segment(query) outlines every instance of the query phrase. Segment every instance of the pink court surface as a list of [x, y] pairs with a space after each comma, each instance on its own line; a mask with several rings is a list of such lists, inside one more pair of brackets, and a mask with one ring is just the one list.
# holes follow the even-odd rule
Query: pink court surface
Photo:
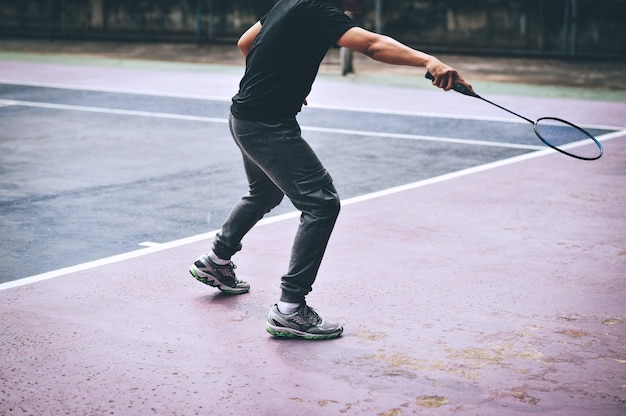
[[[253, 285], [249, 294], [229, 298], [197, 282], [186, 272], [191, 260], [209, 248], [213, 232], [198, 229], [199, 235], [0, 285], [0, 383], [0, 415], [489, 415], [626, 415], [626, 103], [619, 101], [559, 97], [552, 88], [525, 95], [523, 87], [481, 83], [481, 93], [493, 90], [499, 103], [526, 110], [527, 116], [555, 115], [583, 124], [614, 126], [619, 132], [603, 138], [605, 155], [596, 162], [580, 162], [550, 151], [541, 151], [346, 200], [309, 302], [322, 316], [344, 323], [345, 333], [336, 340], [317, 342], [276, 339], [265, 332], [265, 316], [278, 295], [279, 276], [284, 273], [298, 220], [296, 212], [265, 219], [244, 239], [245, 249], [235, 257], [238, 274]], [[6, 83], [228, 99], [236, 89], [241, 67], [135, 65], [82, 60], [57, 62], [13, 57], [0, 62], [0, 79]], [[311, 106], [366, 109], [483, 118], [507, 116], [455, 94], [436, 91], [418, 76], [415, 88], [388, 84], [322, 74], [309, 99]]]

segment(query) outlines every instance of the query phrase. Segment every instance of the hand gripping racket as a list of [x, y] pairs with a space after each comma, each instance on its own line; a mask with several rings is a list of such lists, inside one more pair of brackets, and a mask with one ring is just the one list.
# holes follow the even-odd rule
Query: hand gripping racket
[[[462, 94], [480, 99], [514, 115], [528, 122], [533, 125], [535, 133], [540, 140], [548, 146], [564, 154], [578, 159], [587, 160], [595, 160], [600, 158], [604, 152], [601, 143], [591, 134], [582, 128], [572, 123], [562, 119], [553, 117], [542, 117], [534, 121], [484, 98], [473, 92], [460, 83], [454, 82], [452, 89]], [[434, 76], [428, 71], [425, 76], [430, 80], [434, 80]]]

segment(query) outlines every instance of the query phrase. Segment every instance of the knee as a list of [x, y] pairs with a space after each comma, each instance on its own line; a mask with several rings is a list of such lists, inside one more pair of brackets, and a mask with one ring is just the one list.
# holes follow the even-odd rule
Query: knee
[[336, 191], [332, 191], [332, 198], [329, 200], [330, 208], [329, 208], [331, 213], [335, 218], [338, 216], [341, 209], [341, 202], [339, 196]]
[[284, 194], [278, 190], [271, 190], [264, 192], [252, 192], [247, 196], [243, 198], [247, 199], [251, 203], [259, 207], [266, 213], [270, 211], [281, 203], [284, 196]]
[[295, 186], [297, 190], [294, 195], [288, 194], [295, 207], [304, 213], [308, 213], [320, 220], [328, 220], [332, 222], [337, 218], [340, 210], [340, 198], [333, 184], [332, 179], [325, 169], [321, 169], [313, 174], [306, 176], [295, 182]]
[[331, 187], [324, 187], [311, 194], [316, 200], [314, 212], [318, 217], [330, 219], [334, 221], [338, 216], [341, 208], [340, 198], [334, 187], [330, 186]]
[[273, 197], [268, 199], [267, 203], [268, 203], [266, 212], [270, 211], [281, 203], [283, 199], [284, 195], [282, 192], [278, 192], [271, 196]]

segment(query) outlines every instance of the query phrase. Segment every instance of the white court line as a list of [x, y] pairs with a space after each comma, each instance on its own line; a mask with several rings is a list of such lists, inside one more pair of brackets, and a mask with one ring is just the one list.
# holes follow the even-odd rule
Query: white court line
[[88, 86], [83, 85], [65, 84], [30, 81], [21, 81], [0, 79], [0, 84], [27, 86], [46, 88], [62, 89], [82, 91], [86, 91], [135, 95], [139, 95], [174, 98], [193, 99], [220, 101], [225, 101], [230, 102], [233, 97], [221, 97], [196, 94], [191, 94], [169, 93], [161, 91], [139, 90], [117, 88]]
[[[167, 113], [132, 110], [114, 109], [102, 107], [84, 106], [64, 104], [35, 102], [30, 101], [10, 100], [0, 100], [0, 104], [62, 110], [90, 112], [121, 115], [171, 119], [189, 121], [223, 123], [229, 122], [224, 118], [216, 118]], [[300, 126], [304, 130], [349, 135], [353, 135], [394, 138], [415, 140], [447, 143], [469, 145], [489, 146], [505, 148], [511, 148], [529, 150], [541, 150], [545, 146], [518, 144], [503, 142], [450, 138], [433, 136], [402, 134], [345, 129], [327, 128], [304, 126]]]
[[[166, 243], [158, 244], [148, 242], [140, 243], [149, 247], [130, 252], [40, 274], [29, 277], [0, 284], [0, 290], [4, 290], [46, 280], [53, 278], [118, 262], [204, 240], [213, 238], [217, 231], [213, 231]], [[532, 149], [545, 149], [539, 151], [447, 174], [421, 181], [371, 193], [341, 201], [344, 206], [380, 197], [445, 181], [483, 171], [488, 170], [553, 153], [553, 150], [535, 146], [521, 148]], [[227, 119], [130, 110], [111, 109], [105, 108], [11, 100], [0, 100], [0, 106], [7, 106], [16, 105], [56, 109], [117, 114], [147, 117], [164, 118], [192, 121], [207, 122], [227, 123]], [[307, 130], [330, 132], [343, 134], [397, 137], [399, 138], [485, 145], [499, 145], [497, 143], [423, 136], [379, 133], [348, 130], [308, 127]], [[297, 217], [301, 214], [297, 211], [260, 220], [257, 226], [278, 222], [287, 219]], [[626, 130], [621, 130], [598, 137], [599, 140], [605, 141], [618, 137], [626, 135]], [[503, 147], [511, 147], [511, 143], [499, 143]], [[350, 111], [374, 112], [370, 110], [357, 110], [351, 109]], [[507, 118], [498, 120], [510, 122]], [[146, 94], [144, 91], [136, 94]], [[68, 88], [64, 86], [58, 88]]]
[[[0, 284], [0, 291], [46, 280], [127, 260], [185, 245], [213, 238], [218, 231], [217, 230], [145, 248], [81, 264], [52, 271]], [[341, 206], [345, 206], [389, 195], [408, 190], [442, 182], [456, 178], [526, 160], [552, 153], [551, 148], [531, 153], [459, 171], [420, 181], [344, 200]], [[266, 225], [293, 218], [297, 218], [301, 213], [297, 211], [262, 219], [255, 227]]]
[[[431, 118], [436, 118], [460, 120], [468, 120], [511, 123], [524, 124], [529, 122], [513, 115], [503, 117], [489, 116], [467, 115], [427, 112], [417, 112], [382, 109], [373, 109], [344, 106], [322, 105], [310, 105], [308, 107], [325, 109], [337, 111], [341, 111], [369, 113], [395, 115], [412, 116]], [[606, 130], [624, 130], [626, 126], [603, 125], [593, 124], [584, 124], [584, 127]]]
[[71, 105], [66, 104], [48, 103], [26, 101], [14, 100], [0, 100], [0, 104], [7, 103], [6, 105], [10, 105], [50, 109], [76, 111], [101, 113], [110, 114], [135, 116], [181, 120], [188, 121], [210, 122], [219, 123], [227, 123], [229, 120], [222, 118], [215, 118], [199, 116], [192, 116], [180, 114], [129, 110], [118, 109], [99, 107]]
[[446, 143], [472, 145], [487, 146], [532, 150], [540, 150], [545, 148], [545, 146], [535, 145], [529, 145], [501, 142], [482, 141], [476, 140], [451, 138], [436, 136], [415, 135], [366, 131], [329, 128], [311, 127], [302, 126], [303, 130], [332, 133], [351, 135], [395, 138], [404, 139], [428, 141], [433, 141]]
[[[139, 90], [66, 84], [0, 79], [0, 84], [16, 85], [49, 88], [112, 93], [161, 97], [231, 102], [232, 97], [227, 97], [209, 96], [197, 94], [192, 94], [170, 93], [161, 91]], [[330, 110], [381, 114], [400, 115], [463, 120], [471, 120], [516, 123], [528, 123], [516, 117], [512, 116], [501, 117], [491, 116], [465, 115], [425, 112], [419, 112], [403, 111], [374, 108], [368, 108], [315, 104], [311, 104], [307, 107]], [[584, 127], [608, 130], [623, 130], [626, 126], [593, 125], [585, 124]]]
[[161, 243], [158, 243], [146, 241], [144, 242], [138, 243], [139, 246], [148, 247], [157, 247], [161, 245]]
[[[66, 275], [136, 258], [147, 255], [213, 238], [218, 230], [160, 244], [155, 244], [145, 248], [81, 264], [44, 273], [0, 284], [0, 291], [39, 282]], [[485, 171], [544, 156], [556, 152], [549, 147], [541, 151], [533, 152], [510, 158], [466, 169], [415, 182], [347, 199], [342, 201], [342, 206], [346, 206], [422, 187], [440, 183], [476, 173]], [[295, 211], [263, 219], [254, 227], [261, 226], [299, 217], [301, 212]], [[626, 135], [626, 129], [621, 131], [608, 134], [600, 137], [605, 141]]]

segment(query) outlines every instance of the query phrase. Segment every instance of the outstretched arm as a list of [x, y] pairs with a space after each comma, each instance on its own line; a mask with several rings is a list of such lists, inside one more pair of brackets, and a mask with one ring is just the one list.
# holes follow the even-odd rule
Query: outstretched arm
[[338, 46], [345, 47], [357, 51], [373, 59], [385, 63], [395, 65], [403, 65], [417, 67], [425, 67], [435, 78], [432, 84], [447, 91], [451, 89], [454, 82], [458, 82], [473, 91], [471, 85], [459, 74], [457, 70], [445, 64], [438, 59], [428, 54], [411, 48], [401, 43], [390, 37], [374, 33], [359, 27], [353, 27], [344, 33], [341, 38], [337, 41]]

